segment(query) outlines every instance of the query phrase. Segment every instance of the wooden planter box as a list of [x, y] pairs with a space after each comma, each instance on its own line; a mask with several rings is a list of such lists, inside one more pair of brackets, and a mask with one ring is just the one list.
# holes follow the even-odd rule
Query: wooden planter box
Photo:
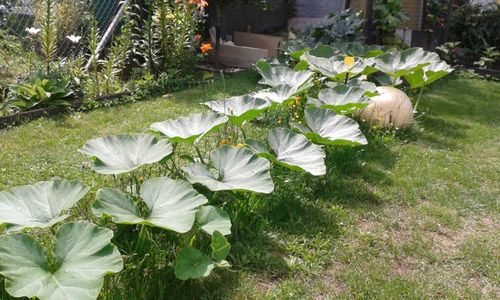
[[278, 48], [283, 39], [280, 37], [260, 34], [241, 32], [235, 31], [233, 37], [234, 43], [224, 43], [219, 45], [218, 52], [213, 54], [209, 59], [213, 62], [216, 62], [230, 67], [247, 68], [251, 68], [255, 62], [261, 59], [273, 58], [278, 56]]
[[239, 46], [249, 47], [262, 49], [266, 49], [268, 52], [268, 57], [273, 58], [278, 56], [278, 49], [283, 40], [281, 37], [268, 35], [252, 33], [242, 32], [235, 31], [233, 38], [234, 43]]

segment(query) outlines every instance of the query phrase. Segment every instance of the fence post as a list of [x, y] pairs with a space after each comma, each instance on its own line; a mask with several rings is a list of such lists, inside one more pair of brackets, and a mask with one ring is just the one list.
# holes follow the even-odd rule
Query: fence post
[[[110, 24], [106, 30], [97, 47], [97, 51], [98, 55], [103, 50], [105, 46], [110, 40], [114, 32], [125, 12], [125, 8], [126, 8], [129, 2], [129, 0], [123, 0], [125, 1], [121, 2], [121, 6]], [[92, 62], [90, 58], [85, 66], [85, 70], [89, 69]]]
[[373, 28], [374, 22], [373, 24], [374, 14], [374, 7], [373, 9], [374, 1], [372, 0], [367, 0], [366, 13], [366, 18], [365, 29], [364, 31], [367, 44], [373, 44]]
[[449, 0], [448, 3], [448, 10], [447, 14], [445, 27], [443, 36], [444, 42], [447, 42], [449, 34], [449, 29], [451, 21], [451, 17], [453, 10], [453, 0]]

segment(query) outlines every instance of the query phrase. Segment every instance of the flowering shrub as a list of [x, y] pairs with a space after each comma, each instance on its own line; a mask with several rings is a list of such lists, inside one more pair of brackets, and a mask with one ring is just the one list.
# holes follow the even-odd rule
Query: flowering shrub
[[195, 60], [198, 47], [201, 39], [197, 35], [199, 26], [203, 21], [204, 15], [204, 8], [209, 4], [205, 1], [201, 0], [177, 0], [173, 1], [153, 0], [146, 9], [146, 14], [151, 16], [143, 21], [140, 20], [136, 30], [134, 45], [136, 50], [135, 52], [141, 56], [145, 67], [147, 67], [151, 73], [157, 75], [170, 69], [185, 70], [191, 67]]

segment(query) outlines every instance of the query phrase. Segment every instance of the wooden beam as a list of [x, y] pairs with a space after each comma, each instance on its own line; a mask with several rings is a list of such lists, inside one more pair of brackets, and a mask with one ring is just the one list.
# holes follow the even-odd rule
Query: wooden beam
[[421, 13], [422, 13], [421, 17], [421, 21], [420, 28], [421, 30], [425, 30], [426, 28], [426, 22], [427, 8], [428, 0], [423, 0], [422, 6], [422, 10]]
[[344, 9], [349, 9], [351, 4], [351, 0], [345, 0], [345, 4]]
[[367, 0], [366, 9], [366, 15], [365, 17], [366, 19], [364, 31], [367, 44], [373, 44], [374, 36], [373, 37], [374, 15], [374, 0]]
[[[98, 57], [95, 58], [97, 59], [99, 58], [99, 54], [103, 51], [108, 42], [110, 41], [113, 34], [121, 19], [125, 13], [125, 10], [129, 3], [129, 0], [126, 0], [121, 2], [121, 6], [118, 10], [110, 24], [99, 42], [97, 46], [97, 53]], [[92, 59], [89, 59], [85, 67], [85, 71], [89, 69], [92, 63]]]
[[453, 12], [453, 0], [449, 0], [448, 3], [448, 10], [446, 18], [446, 22], [444, 30], [444, 42], [447, 42], [449, 34], [449, 29], [451, 21], [451, 17]]

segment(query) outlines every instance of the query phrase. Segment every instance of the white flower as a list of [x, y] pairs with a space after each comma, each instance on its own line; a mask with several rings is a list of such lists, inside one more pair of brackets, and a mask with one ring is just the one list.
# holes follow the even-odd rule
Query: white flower
[[81, 36], [69, 35], [71, 36], [67, 36], [65, 37], [71, 41], [71, 42], [76, 44], [77, 43], [81, 40], [82, 37]]
[[36, 36], [41, 30], [41, 29], [33, 27], [29, 28], [24, 29], [32, 36]]

